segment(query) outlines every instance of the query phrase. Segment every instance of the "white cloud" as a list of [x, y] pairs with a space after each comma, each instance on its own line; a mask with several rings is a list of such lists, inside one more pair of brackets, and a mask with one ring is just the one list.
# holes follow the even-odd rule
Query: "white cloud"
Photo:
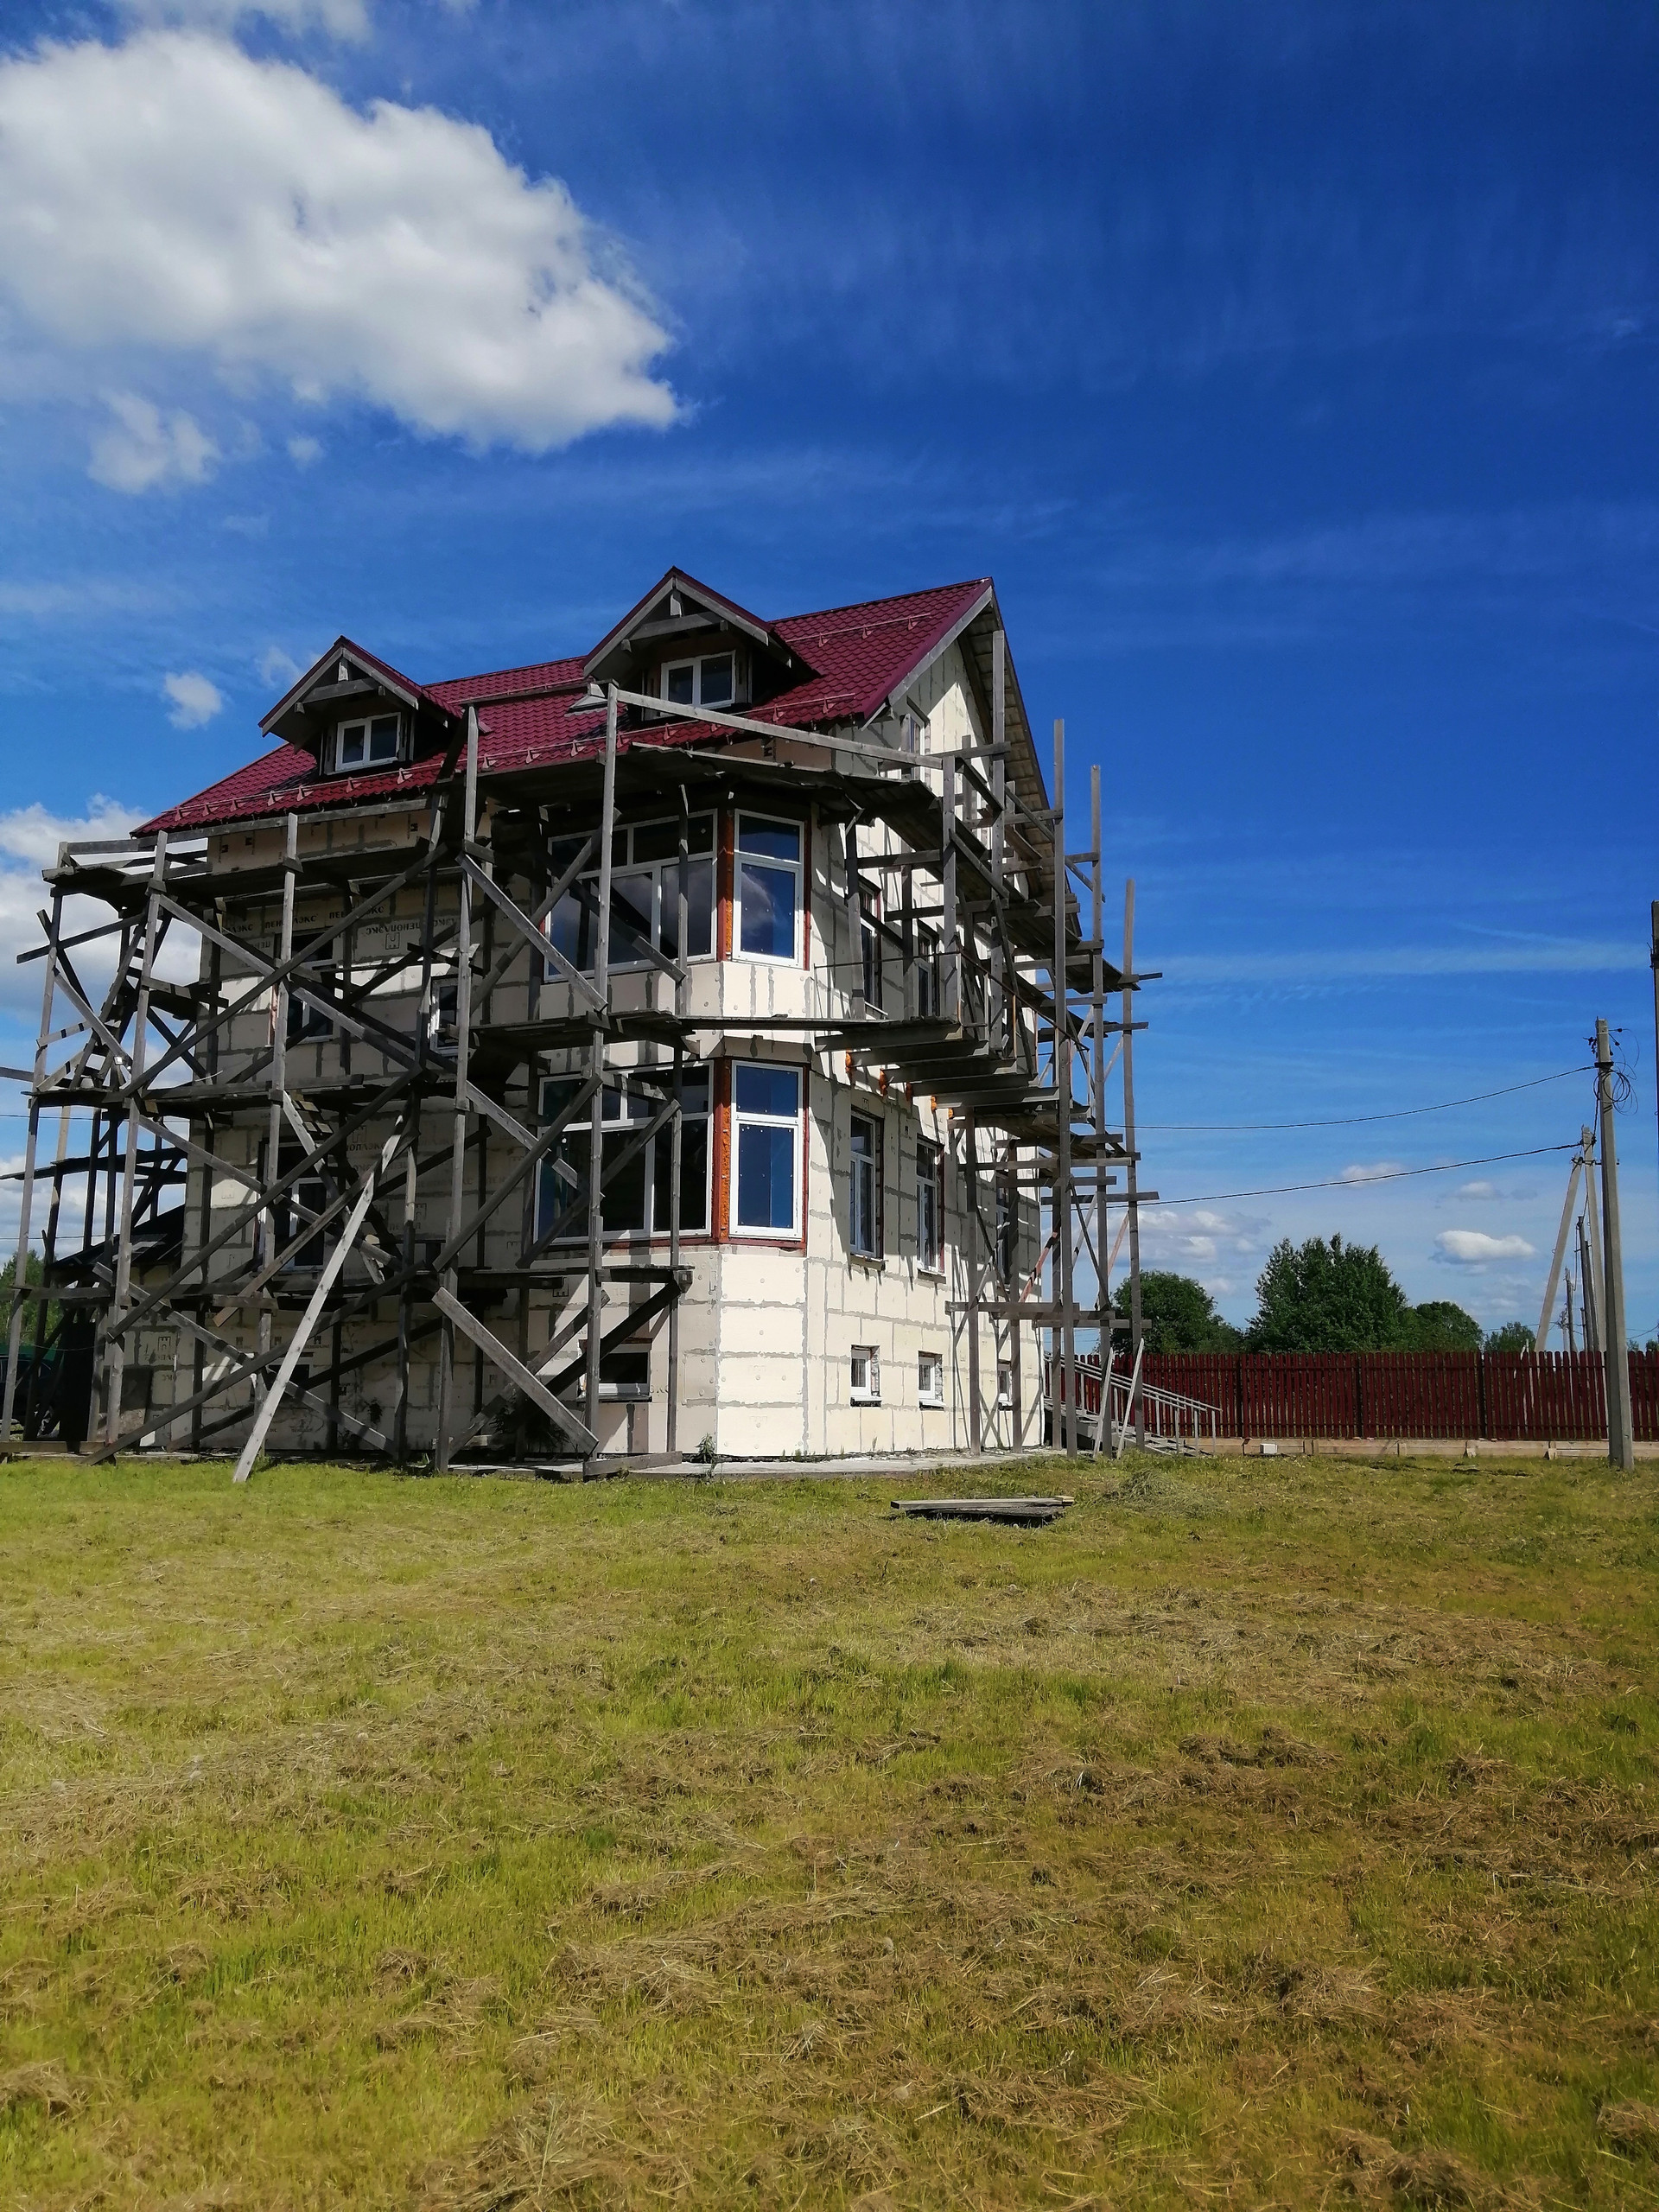
[[203, 726], [222, 710], [225, 698], [216, 685], [197, 671], [166, 674], [162, 690], [173, 705], [168, 719], [175, 728], [187, 729]]
[[1368, 1163], [1350, 1164], [1339, 1171], [1338, 1180], [1344, 1183], [1362, 1184], [1376, 1179], [1399, 1176], [1404, 1172], [1405, 1164], [1396, 1160], [1386, 1160]]
[[343, 39], [362, 39], [370, 27], [365, 0], [116, 0], [116, 4], [128, 16], [145, 23], [228, 29], [247, 17], [263, 17], [295, 33], [316, 29]]
[[[27, 1021], [30, 1051], [44, 976], [39, 963], [18, 968], [16, 956], [41, 942], [36, 913], [48, 900], [40, 872], [56, 862], [60, 844], [65, 841], [114, 839], [125, 836], [146, 814], [96, 793], [81, 817], [57, 817], [38, 804], [0, 814], [0, 1015], [10, 1014]], [[91, 988], [100, 983], [108, 971], [103, 946], [88, 946], [74, 952], [77, 969]], [[83, 900], [67, 930], [94, 926], [111, 918], [107, 909]], [[23, 1065], [26, 1056], [8, 1043], [0, 1059]]]
[[1436, 1256], [1446, 1262], [1460, 1266], [1482, 1266], [1497, 1262], [1529, 1260], [1535, 1256], [1535, 1248], [1519, 1235], [1495, 1236], [1467, 1230], [1450, 1230], [1440, 1232], [1435, 1238]]
[[[209, 479], [220, 455], [217, 446], [190, 414], [180, 409], [165, 415], [156, 404], [132, 393], [111, 394], [106, 403], [118, 420], [94, 442], [88, 474], [110, 488], [134, 494], [173, 482], [200, 483]], [[0, 173], [3, 173], [3, 139], [0, 137]]]
[[1479, 1179], [1459, 1186], [1454, 1196], [1460, 1200], [1480, 1202], [1495, 1201], [1499, 1198], [1500, 1193], [1497, 1185], [1490, 1180]]
[[273, 644], [266, 648], [256, 665], [262, 680], [284, 693], [297, 681], [306, 665], [296, 661], [282, 646]]
[[[382, 100], [361, 114], [296, 65], [252, 57], [207, 32], [155, 29], [114, 48], [91, 41], [0, 61], [0, 289], [57, 343], [94, 352], [142, 348], [207, 361], [226, 373], [268, 372], [314, 404], [334, 394], [383, 407], [416, 431], [542, 452], [608, 423], [670, 424], [678, 410], [671, 390], [650, 373], [668, 337], [636, 283], [555, 178], [533, 180], [506, 161], [485, 128]], [[99, 446], [101, 479], [132, 490], [209, 467], [213, 442], [186, 416], [164, 419], [126, 394], [114, 404], [122, 425]]]
[[308, 468], [321, 458], [324, 449], [320, 440], [314, 436], [307, 435], [289, 437], [286, 448], [296, 466], [302, 469]]

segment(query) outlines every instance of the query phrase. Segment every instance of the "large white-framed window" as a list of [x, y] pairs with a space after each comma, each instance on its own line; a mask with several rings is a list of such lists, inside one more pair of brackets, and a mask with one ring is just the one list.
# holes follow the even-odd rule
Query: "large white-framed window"
[[673, 704], [725, 708], [734, 704], [739, 698], [742, 671], [738, 655], [731, 648], [721, 652], [665, 664], [661, 671], [661, 697]]
[[[650, 966], [643, 947], [648, 945], [671, 959], [678, 959], [679, 822], [671, 819], [626, 825], [613, 833], [608, 962], [612, 969]], [[687, 957], [694, 961], [714, 957], [715, 865], [715, 816], [692, 816], [687, 830]], [[578, 970], [589, 973], [594, 966], [598, 912], [597, 862], [557, 903], [546, 925], [550, 940]], [[552, 842], [549, 861], [556, 881], [582, 848], [580, 839], [561, 839]]]
[[800, 957], [803, 830], [801, 824], [742, 812], [737, 817], [734, 881], [734, 952], [740, 957], [796, 964]]
[[851, 1116], [849, 1209], [849, 1247], [854, 1255], [875, 1261], [882, 1256], [882, 1201], [883, 1130], [880, 1120], [855, 1112]]
[[918, 1354], [918, 1399], [920, 1405], [926, 1407], [942, 1407], [944, 1402], [944, 1360], [941, 1352], [923, 1351]]
[[333, 766], [337, 772], [346, 772], [364, 768], [395, 765], [402, 755], [402, 718], [397, 713], [376, 715], [340, 723], [334, 733]]
[[851, 1402], [877, 1404], [880, 1402], [880, 1375], [878, 1347], [871, 1345], [854, 1345], [850, 1353], [849, 1392]]
[[[671, 1228], [671, 1122], [657, 1131], [627, 1164], [613, 1173], [601, 1195], [605, 1237], [667, 1236]], [[569, 1219], [556, 1243], [585, 1240], [592, 1141], [591, 1121], [586, 1110], [564, 1132], [556, 1150], [539, 1163], [535, 1236], [540, 1239], [568, 1211]], [[706, 1234], [711, 1217], [710, 1075], [706, 1065], [687, 1068], [683, 1077], [680, 1226], [683, 1233]], [[613, 1168], [644, 1126], [654, 1118], [671, 1091], [671, 1071], [659, 1066], [650, 1071], [613, 1078], [603, 1092], [603, 1166]], [[541, 1114], [543, 1124], [555, 1119], [579, 1086], [574, 1077], [550, 1077], [542, 1085]]]
[[739, 1062], [732, 1069], [733, 1167], [730, 1226], [734, 1236], [797, 1236], [800, 1225], [800, 1160], [801, 1071], [770, 1064]]
[[918, 1264], [925, 1272], [938, 1273], [943, 1269], [944, 1166], [943, 1147], [931, 1141], [918, 1138], [917, 1144], [915, 1180], [917, 1216], [916, 1253]]

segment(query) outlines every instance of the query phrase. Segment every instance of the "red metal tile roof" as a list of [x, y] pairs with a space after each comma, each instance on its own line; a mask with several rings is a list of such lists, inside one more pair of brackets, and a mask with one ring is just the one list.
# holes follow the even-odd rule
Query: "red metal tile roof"
[[[990, 591], [989, 579], [976, 579], [911, 594], [777, 620], [769, 626], [815, 672], [753, 711], [756, 718], [796, 727], [867, 721]], [[472, 703], [480, 709], [480, 773], [485, 777], [588, 757], [603, 747], [603, 710], [578, 707], [585, 656], [418, 686], [450, 712]], [[284, 744], [151, 820], [143, 830], [190, 830], [278, 813], [395, 798], [431, 785], [442, 772], [442, 754], [436, 750], [395, 771], [352, 776], [321, 775], [311, 754]], [[709, 724], [677, 723], [625, 734], [624, 748], [686, 744], [710, 735]], [[411, 680], [387, 669], [404, 687]]]

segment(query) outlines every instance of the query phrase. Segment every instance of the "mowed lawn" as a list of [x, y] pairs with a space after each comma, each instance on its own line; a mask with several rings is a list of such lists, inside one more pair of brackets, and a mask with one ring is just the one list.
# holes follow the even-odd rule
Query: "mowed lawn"
[[1151, 1461], [1003, 1471], [995, 1487], [1068, 1487], [1077, 1504], [1043, 1532], [898, 1521], [888, 1498], [949, 1481], [620, 1482], [583, 1487], [275, 1466], [238, 1493], [224, 1468], [0, 1467], [0, 2202], [10, 2207], [804, 2205], [1659, 2203], [1659, 1482], [1646, 1466]]

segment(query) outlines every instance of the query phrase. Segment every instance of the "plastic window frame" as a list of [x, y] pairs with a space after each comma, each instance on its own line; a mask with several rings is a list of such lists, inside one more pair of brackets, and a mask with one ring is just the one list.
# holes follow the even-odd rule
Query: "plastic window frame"
[[[802, 1131], [805, 1104], [804, 1070], [796, 1065], [780, 1066], [776, 1062], [733, 1061], [729, 1092], [729, 1161], [727, 1234], [734, 1241], [792, 1245], [802, 1238], [804, 1174], [802, 1155]], [[743, 1125], [791, 1130], [791, 1149], [792, 1216], [790, 1226], [744, 1224], [739, 1220], [740, 1189], [740, 1135]], [[760, 1114], [738, 1105], [738, 1077], [743, 1067], [759, 1065], [794, 1077], [797, 1105], [791, 1117]]]
[[[732, 812], [732, 902], [731, 960], [780, 968], [798, 967], [801, 963], [809, 826], [796, 817], [765, 814], [753, 809], [734, 808]], [[793, 872], [794, 882], [792, 946], [788, 955], [753, 952], [742, 948], [742, 872], [746, 857], [758, 866]], [[794, 831], [798, 841], [797, 859], [793, 861], [764, 854], [746, 855], [741, 843], [744, 821], [753, 821]]]
[[[330, 742], [331, 773], [342, 776], [363, 774], [388, 770], [404, 762], [408, 726], [407, 718], [399, 709], [390, 713], [369, 713], [341, 720], [335, 724]], [[397, 741], [391, 758], [378, 761], [368, 757], [369, 733], [374, 722], [390, 719], [397, 723]], [[359, 762], [346, 762], [342, 757], [344, 741], [347, 733], [359, 728], [364, 732], [365, 758]]]

